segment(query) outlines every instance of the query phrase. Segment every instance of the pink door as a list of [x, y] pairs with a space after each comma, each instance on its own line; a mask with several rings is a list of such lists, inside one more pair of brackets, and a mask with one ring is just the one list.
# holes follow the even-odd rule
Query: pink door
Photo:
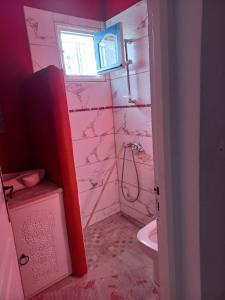
[[13, 234], [11, 225], [9, 221], [5, 203], [1, 180], [0, 182], [0, 299], [9, 300], [20, 300], [24, 299], [19, 270]]

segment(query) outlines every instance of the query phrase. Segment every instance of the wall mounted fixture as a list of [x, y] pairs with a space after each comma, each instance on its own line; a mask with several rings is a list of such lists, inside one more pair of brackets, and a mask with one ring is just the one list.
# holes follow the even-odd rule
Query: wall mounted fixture
[[126, 59], [125, 63], [127, 75], [127, 80], [128, 92], [128, 96], [124, 96], [124, 98], [128, 98], [128, 102], [131, 103], [135, 104], [137, 101], [137, 100], [132, 98], [131, 93], [130, 75], [130, 71], [129, 67], [131, 63], [132, 65], [132, 60], [129, 60], [128, 53], [128, 44], [132, 43], [134, 41], [130, 39], [128, 39], [130, 40], [126, 39], [124, 40], [125, 50], [125, 59]]

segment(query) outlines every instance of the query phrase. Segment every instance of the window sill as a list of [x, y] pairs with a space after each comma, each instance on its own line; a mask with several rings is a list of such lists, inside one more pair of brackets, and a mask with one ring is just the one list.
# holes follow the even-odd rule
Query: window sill
[[65, 72], [64, 74], [64, 78], [66, 82], [72, 82], [76, 81], [81, 82], [103, 82], [107, 80], [105, 79], [107, 79], [105, 75], [95, 76], [71, 76], [65, 75]]

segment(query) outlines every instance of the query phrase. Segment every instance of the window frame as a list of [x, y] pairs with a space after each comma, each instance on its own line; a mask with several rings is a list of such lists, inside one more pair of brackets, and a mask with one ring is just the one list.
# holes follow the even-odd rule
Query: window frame
[[[123, 29], [122, 22], [118, 22], [98, 32], [94, 35], [94, 42], [96, 61], [98, 74], [104, 74], [106, 73], [111, 72], [124, 68], [126, 64], [125, 61], [125, 49], [123, 33]], [[101, 61], [100, 48], [100, 44], [104, 39], [104, 38], [108, 36], [113, 36], [116, 38], [117, 44], [117, 51], [118, 61], [114, 64], [106, 66], [102, 66]]]
[[[67, 75], [65, 66], [64, 61], [63, 51], [62, 47], [61, 36], [60, 36], [62, 31], [74, 32], [76, 34], [92, 35], [94, 39], [94, 35], [94, 34], [100, 30], [102, 29], [100, 28], [95, 28], [72, 25], [71, 25], [56, 23], [55, 25], [56, 29], [58, 52], [59, 54], [60, 64], [64, 72], [64, 76], [66, 81], [106, 81], [106, 79], [105, 75], [98, 75], [100, 74], [92, 75]], [[93, 41], [93, 47], [94, 45], [94, 40]]]

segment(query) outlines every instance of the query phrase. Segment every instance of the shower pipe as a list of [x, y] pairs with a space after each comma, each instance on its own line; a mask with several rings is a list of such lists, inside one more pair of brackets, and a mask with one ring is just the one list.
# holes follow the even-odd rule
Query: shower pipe
[[[115, 162], [109, 172], [106, 178], [106, 180], [94, 206], [90, 215], [85, 226], [84, 225], [84, 230], [88, 227], [97, 207], [103, 193], [105, 191], [106, 185], [107, 184], [112, 173], [117, 163], [117, 160], [115, 160]], [[136, 150], [140, 152], [143, 151], [143, 147], [139, 144], [135, 143], [130, 143], [126, 145], [125, 144], [124, 152], [126, 148], [130, 147], [132, 151], [132, 155], [133, 154], [133, 150]], [[118, 154], [118, 158], [122, 152], [123, 148], [122, 146]], [[137, 199], [135, 201], [138, 199], [140, 192], [139, 190]], [[133, 158], [134, 160], [134, 155]], [[126, 197], [125, 198], [127, 201]], [[140, 184], [138, 185], [140, 186]], [[139, 188], [140, 191], [140, 187]], [[132, 202], [134, 202], [133, 200]], [[123, 194], [124, 196], [124, 193]]]
[[128, 96], [124, 96], [124, 98], [128, 98], [128, 102], [131, 103], [135, 104], [136, 103], [136, 99], [133, 99], [131, 95], [131, 91], [130, 76], [130, 71], [129, 67], [131, 63], [132, 65], [132, 60], [129, 59], [128, 54], [128, 44], [132, 43], [134, 41], [132, 40], [126, 39], [124, 40], [125, 52], [125, 57], [126, 61], [125, 63], [126, 65], [127, 79], [128, 92]]

